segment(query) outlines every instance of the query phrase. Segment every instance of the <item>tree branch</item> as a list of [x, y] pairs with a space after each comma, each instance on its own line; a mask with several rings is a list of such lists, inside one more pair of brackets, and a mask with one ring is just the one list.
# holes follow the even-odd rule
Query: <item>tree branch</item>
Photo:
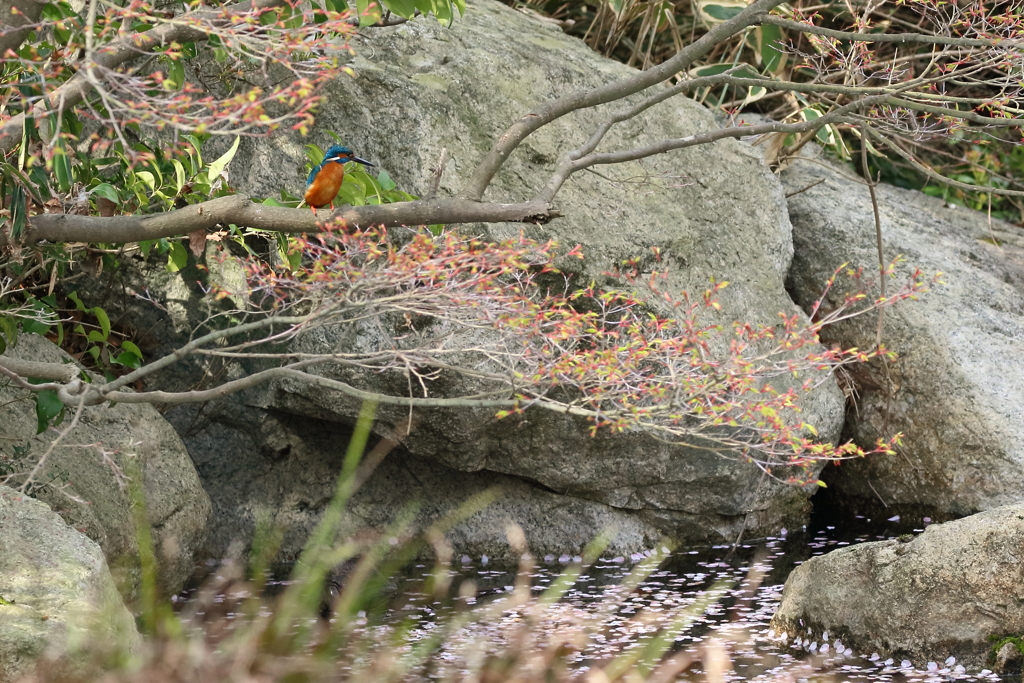
[[755, 23], [771, 9], [785, 0], [757, 0], [731, 19], [713, 27], [708, 33], [684, 48], [670, 59], [635, 76], [588, 91], [577, 92], [545, 103], [522, 117], [501, 135], [471, 175], [472, 179], [463, 195], [466, 199], [479, 201], [496, 173], [508, 157], [527, 136], [543, 126], [571, 112], [622, 99], [658, 84], [688, 68], [692, 63], [738, 32]]
[[7, 356], [0, 356], [0, 367], [25, 378], [34, 378], [67, 382], [78, 376], [80, 369], [73, 364], [50, 363], [24, 360]]
[[975, 39], [940, 36], [916, 33], [891, 34], [846, 32], [820, 27], [764, 13], [754, 19], [756, 23], [769, 24], [799, 32], [808, 33], [841, 40], [871, 43], [895, 43], [899, 44], [918, 43], [966, 47], [999, 48], [1019, 48], [1022, 42], [1007, 39], [1003, 40], [998, 38], [986, 39]]
[[[42, 214], [31, 217], [20, 243], [29, 244], [45, 241], [53, 243], [81, 242], [124, 243], [184, 235], [195, 231], [230, 225], [295, 234], [320, 232], [331, 226], [351, 230], [380, 225], [387, 227], [413, 225], [513, 222], [544, 223], [562, 214], [548, 202], [534, 201], [512, 204], [479, 203], [460, 199], [419, 200], [392, 204], [341, 207], [333, 212], [320, 211], [317, 215], [308, 210], [268, 206], [255, 203], [246, 195], [232, 195], [158, 214], [105, 217], [56, 214]], [[0, 247], [9, 245], [9, 238], [0, 234]]]
[[[344, 382], [300, 371], [293, 366], [286, 366], [262, 371], [241, 379], [231, 381], [205, 391], [172, 392], [154, 391], [137, 393], [125, 391], [106, 393], [103, 398], [112, 402], [123, 403], [157, 403], [174, 404], [204, 402], [220, 398], [274, 379], [293, 379], [329, 389], [334, 389], [358, 399], [406, 407], [427, 407], [498, 408], [515, 406], [516, 402], [513, 398], [495, 400], [473, 397], [445, 398], [425, 398], [393, 396], [358, 389]], [[94, 397], [88, 395], [87, 400]]]
[[725, 128], [680, 138], [662, 140], [653, 144], [629, 150], [590, 154], [575, 160], [564, 161], [555, 172], [537, 198], [542, 200], [549, 195], [554, 195], [565, 181], [574, 173], [594, 165], [619, 163], [636, 160], [678, 149], [706, 144], [725, 138], [736, 138], [769, 133], [799, 133], [815, 131], [828, 124], [846, 122], [848, 116], [860, 108], [872, 106], [887, 99], [889, 95], [879, 95], [865, 98], [839, 108], [828, 114], [805, 122], [789, 124], [776, 122], [754, 126], [745, 126]]
[[999, 118], [982, 116], [970, 111], [966, 111], [919, 103], [896, 97], [890, 97], [887, 102], [896, 107], [948, 117], [957, 118], [986, 126], [1017, 127], [1024, 125], [1024, 120], [1013, 118]]

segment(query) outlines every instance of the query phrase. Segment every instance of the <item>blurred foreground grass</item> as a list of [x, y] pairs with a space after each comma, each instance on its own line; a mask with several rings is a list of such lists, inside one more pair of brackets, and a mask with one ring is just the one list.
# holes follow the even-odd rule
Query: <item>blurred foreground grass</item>
[[[753, 596], [764, 570], [756, 561], [740, 588], [732, 580], [712, 579], [685, 601], [651, 599], [638, 608], [636, 597], [670, 552], [662, 546], [637, 563], [622, 579], [584, 601], [565, 599], [576, 585], [594, 580], [585, 574], [607, 545], [607, 534], [596, 539], [578, 559], [542, 586], [534, 585], [535, 565], [522, 531], [512, 524], [506, 532], [514, 556], [522, 558], [513, 584], [489, 596], [479, 590], [476, 581], [452, 571], [453, 550], [444, 532], [491, 502], [497, 494], [487, 493], [470, 501], [451, 517], [417, 535], [411, 531], [412, 507], [378, 537], [355, 540], [337, 537], [346, 501], [382, 456], [375, 448], [361, 464], [375, 409], [365, 405], [346, 455], [334, 498], [283, 590], [270, 596], [265, 578], [282, 536], [267, 524], [259, 525], [248, 567], [227, 563], [177, 611], [155, 593], [156, 568], [148, 535], [140, 531], [144, 579], [138, 621], [145, 637], [141, 649], [127, 653], [119, 643], [88, 642], [59, 661], [44, 661], [23, 683], [89, 682], [218, 683], [227, 681], [299, 683], [337, 681], [392, 683], [416, 681], [558, 683], [566, 680], [593, 683], [669, 683], [696, 668], [707, 683], [723, 683], [731, 677], [733, 653], [753, 637], [743, 625], [729, 631], [728, 643], [718, 636], [682, 638], [714, 613], [722, 614]], [[394, 593], [400, 572], [428, 548], [435, 562], [415, 590]], [[140, 522], [145, 519], [144, 500], [135, 499]], [[67, 658], [74, 658], [78, 674], [68, 675]]]

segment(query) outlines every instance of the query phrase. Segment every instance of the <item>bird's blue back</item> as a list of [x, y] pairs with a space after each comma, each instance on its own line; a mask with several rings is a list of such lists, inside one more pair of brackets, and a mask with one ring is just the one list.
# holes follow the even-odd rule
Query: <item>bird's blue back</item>
[[325, 164], [334, 161], [340, 162], [339, 157], [353, 157], [354, 153], [349, 148], [339, 145], [333, 145], [327, 149], [324, 155], [323, 161], [312, 169], [307, 179], [306, 187], [308, 188], [313, 182], [317, 174], [321, 171]]

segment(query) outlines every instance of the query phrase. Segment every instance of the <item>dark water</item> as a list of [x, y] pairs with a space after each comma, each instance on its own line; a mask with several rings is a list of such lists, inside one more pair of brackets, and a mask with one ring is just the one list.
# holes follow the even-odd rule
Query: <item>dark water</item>
[[[1001, 680], [990, 672], [968, 674], [953, 660], [914, 663], [885, 659], [874, 653], [852, 652], [838, 641], [782, 643], [775, 640], [767, 625], [780, 602], [784, 581], [793, 568], [813, 556], [851, 544], [892, 538], [909, 533], [920, 533], [931, 521], [928, 517], [872, 519], [861, 516], [840, 522], [818, 513], [809, 528], [785, 530], [777, 537], [755, 540], [737, 546], [723, 545], [707, 549], [674, 552], [652, 573], [629, 590], [622, 585], [645, 556], [603, 557], [584, 572], [554, 609], [531, 617], [534, 642], [539, 647], [560, 629], [585, 627], [596, 636], [570, 659], [578, 670], [585, 673], [590, 662], [604, 661], [639, 644], [642, 634], [656, 632], [692, 612], [692, 620], [675, 634], [675, 652], [691, 652], [694, 662], [678, 678], [703, 680], [710, 651], [725, 652], [728, 663], [723, 680], [802, 683], [812, 681], [892, 683]], [[399, 623], [406, 625], [411, 643], [430, 637], [446, 617], [471, 607], [491, 606], [496, 617], [476, 622], [447, 637], [440, 659], [457, 666], [467, 643], [487, 642], [492, 649], [507, 646], [516, 622], [523, 618], [524, 609], [501, 610], [503, 601], [511, 601], [517, 581], [534, 596], [542, 595], [578, 557], [536, 557], [527, 577], [517, 570], [496, 566], [486, 557], [455, 557], [449, 577], [450, 587], [441, 599], [428, 589], [435, 567], [425, 564], [414, 565], [395, 584], [389, 608], [377, 619], [364, 619], [366, 629], [381, 629], [381, 638]], [[700, 605], [713, 591], [715, 598], [706, 609]]]

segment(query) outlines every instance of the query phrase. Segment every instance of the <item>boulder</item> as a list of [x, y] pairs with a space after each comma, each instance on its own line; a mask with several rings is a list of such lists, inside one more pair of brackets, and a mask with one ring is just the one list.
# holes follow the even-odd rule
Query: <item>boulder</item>
[[[905, 302], [885, 313], [884, 344], [900, 355], [887, 369], [878, 363], [852, 368], [850, 378], [855, 400], [844, 435], [864, 446], [900, 431], [905, 435], [897, 454], [847, 462], [823, 475], [838, 506], [870, 515], [885, 506], [885, 517], [902, 512], [948, 519], [1024, 500], [1024, 390], [1024, 230], [917, 192], [880, 184], [878, 196], [886, 260], [902, 254], [906, 261], [897, 271], [903, 275], [916, 266], [927, 273], [942, 272], [945, 285], [936, 285], [917, 301]], [[795, 300], [806, 307], [820, 297], [822, 280], [844, 261], [877, 272], [874, 224], [868, 188], [851, 180], [849, 171], [821, 159], [799, 161], [781, 175], [790, 196], [789, 204], [794, 233], [795, 255], [788, 283]], [[873, 347], [877, 320], [872, 314], [826, 330], [822, 338], [846, 346]]]
[[1024, 566], [1019, 555], [1024, 544], [1024, 504], [1000, 507], [953, 522], [931, 525], [921, 535], [849, 546], [810, 559], [795, 569], [786, 581], [781, 603], [770, 625], [775, 632], [808, 644], [828, 638], [859, 654], [879, 653], [881, 658], [907, 659], [921, 669], [929, 662], [943, 663], [951, 656], [968, 669], [992, 668], [1002, 639], [1024, 634]]
[[69, 656], [76, 647], [100, 644], [109, 649], [108, 654], [136, 649], [142, 644], [133, 617], [123, 603], [99, 546], [93, 541], [70, 527], [43, 503], [0, 484], [0, 683], [13, 682], [31, 671], [41, 658], [53, 659], [48, 668], [57, 680], [85, 675], [90, 661]]
[[[522, 479], [488, 471], [460, 472], [398, 448], [389, 455], [349, 502], [340, 525], [342, 536], [355, 536], [386, 529], [412, 512], [415, 527], [424, 528], [457, 515], [459, 507], [490, 490], [495, 502], [452, 527], [447, 536], [459, 554], [517, 563], [519, 556], [510, 550], [506, 530], [513, 522], [526, 529], [530, 550], [535, 554], [578, 554], [601, 531], [611, 531], [609, 553], [628, 555], [653, 547], [661, 538], [660, 530], [638, 518], [597, 502], [557, 494]], [[277, 563], [293, 563], [335, 492], [342, 457], [351, 432], [338, 424], [278, 412], [243, 407], [209, 425], [189, 440], [200, 472], [219, 486], [213, 500], [214, 518], [226, 521], [212, 526], [207, 550], [215, 558], [244, 555], [259, 523], [284, 530]]]
[[[349, 147], [389, 172], [402, 190], [425, 194], [442, 147], [451, 155], [438, 193], [455, 196], [493, 141], [514, 119], [546, 99], [630, 76], [636, 71], [592, 52], [584, 43], [498, 2], [478, 0], [449, 28], [427, 18], [353, 38], [355, 78], [342, 77], [328, 84], [316, 126], [309, 138], [283, 135], [243, 141], [230, 169], [232, 186], [255, 195], [302, 194], [305, 143], [331, 144], [328, 131], [337, 131]], [[588, 423], [536, 411], [523, 420], [495, 421], [492, 410], [433, 410], [420, 413], [416, 429], [399, 448], [410, 461], [429, 463], [446, 478], [470, 490], [484, 478], [534, 492], [528, 499], [542, 502], [558, 495], [568, 510], [578, 510], [589, 537], [597, 536], [606, 520], [637, 531], [637, 539], [657, 531], [693, 543], [716, 543], [765, 534], [804, 519], [808, 491], [776, 483], [755, 467], [702, 450], [668, 445], [641, 433], [590, 436]], [[625, 258], [649, 259], [653, 247], [661, 250], [669, 291], [704, 292], [712, 278], [732, 283], [722, 293], [721, 322], [777, 323], [779, 313], [797, 313], [783, 286], [791, 255], [790, 229], [783, 191], [754, 148], [730, 140], [573, 177], [555, 200], [566, 216], [546, 226], [490, 225], [470, 229], [498, 239], [524, 232], [537, 239], [557, 238], [565, 246], [582, 244], [586, 260], [573, 272], [579, 281], [608, 281], [604, 274]], [[166, 414], [185, 439], [217, 508], [212, 554], [224, 552], [229, 536], [246, 541], [253, 506], [275, 510], [282, 520], [292, 511], [321, 511], [324, 501], [310, 503], [299, 482], [308, 480], [310, 463], [290, 457], [300, 443], [314, 457], [302, 434], [278, 432], [266, 442], [243, 411], [257, 408], [269, 423], [288, 421], [287, 415], [316, 420], [318, 477], [331, 483], [359, 403], [335, 392], [292, 382], [278, 382], [206, 408], [173, 407]], [[178, 274], [122, 272], [124, 298], [102, 305], [154, 330], [154, 355], [168, 352], [206, 316], [195, 280], [210, 277], [189, 267]], [[529, 137], [505, 164], [485, 198], [497, 201], [522, 201], [543, 185], [559, 154], [584, 142], [608, 110], [575, 112]], [[630, 147], [717, 128], [714, 117], [698, 104], [680, 97], [613, 128], [603, 149]], [[834, 382], [826, 381], [804, 399], [802, 418], [815, 425], [824, 440], [838, 437], [844, 399]], [[315, 352], [357, 344], [365, 330], [320, 330], [296, 342], [295, 351]], [[152, 387], [180, 388], [241, 372], [236, 365], [222, 372], [212, 365], [191, 375], [174, 370], [153, 381]], [[529, 540], [542, 534], [552, 546], [576, 547], [581, 532], [570, 525], [559, 539], [538, 514], [536, 527], [523, 523]], [[409, 417], [405, 411], [381, 409], [377, 429], [383, 433]], [[167, 314], [153, 308], [141, 314], [132, 293], [146, 290], [164, 304]], [[353, 380], [366, 388], [381, 388], [385, 379], [367, 373]], [[229, 463], [225, 453], [244, 454], [245, 465]], [[409, 500], [425, 489], [413, 485], [402, 494]], [[488, 543], [505, 545], [504, 530]], [[383, 525], [383, 518], [367, 517], [364, 524]], [[458, 504], [458, 496], [443, 503], [451, 510]], [[279, 490], [267, 497], [264, 481]]]
[[[211, 505], [182, 442], [168, 422], [150, 405], [107, 404], [85, 408], [77, 426], [51, 451], [31, 486], [32, 495], [49, 505], [71, 525], [98, 543], [126, 600], [132, 601], [139, 595], [140, 563], [136, 530], [125, 476], [140, 471], [152, 536], [158, 560], [158, 579], [161, 590], [169, 594], [179, 591], [194, 570], [194, 554], [204, 541]], [[6, 408], [0, 412], [0, 431], [6, 438], [0, 442], [0, 473], [28, 472], [48, 449], [58, 432], [71, 422], [71, 408], [67, 409], [64, 424], [37, 435], [36, 405], [29, 393], [8, 384], [0, 389], [0, 400]], [[22, 359], [53, 363], [72, 362], [70, 358], [49, 341], [37, 335], [19, 335], [17, 345], [7, 350], [8, 355]], [[16, 477], [12, 481], [20, 483], [24, 477]]]

